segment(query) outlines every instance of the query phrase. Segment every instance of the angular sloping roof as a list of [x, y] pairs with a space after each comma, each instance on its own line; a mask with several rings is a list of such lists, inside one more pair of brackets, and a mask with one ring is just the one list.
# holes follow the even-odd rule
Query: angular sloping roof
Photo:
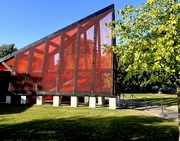
[[9, 91], [21, 94], [22, 93], [45, 95], [92, 95], [92, 96], [96, 95], [111, 96], [115, 94], [114, 89], [114, 77], [115, 79], [114, 70], [115, 66], [114, 65], [114, 55], [112, 51], [108, 49], [105, 53], [102, 48], [102, 44], [106, 44], [110, 45], [114, 44], [115, 39], [109, 38], [104, 37], [112, 31], [108, 28], [104, 27], [105, 23], [110, 22], [114, 19], [114, 5], [112, 4], [80, 20], [45, 37], [19, 50], [0, 59], [0, 70], [4, 71], [6, 70], [2, 68], [5, 66], [7, 71], [11, 71], [11, 81], [9, 87]]

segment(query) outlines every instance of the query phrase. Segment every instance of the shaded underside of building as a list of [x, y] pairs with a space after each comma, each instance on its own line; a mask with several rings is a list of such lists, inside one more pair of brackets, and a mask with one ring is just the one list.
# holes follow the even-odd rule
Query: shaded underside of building
[[5, 57], [0, 59], [0, 67], [1, 89], [2, 93], [11, 93], [17, 95], [43, 95], [82, 96], [112, 96], [116, 94], [115, 87], [116, 76], [115, 73], [116, 68], [115, 57], [111, 50], [103, 51], [102, 44], [106, 44], [111, 45], [115, 44], [115, 39], [105, 38], [105, 36], [111, 32], [109, 28], [105, 28], [104, 24], [114, 20], [114, 5], [110, 5], [72, 24], [49, 35]]

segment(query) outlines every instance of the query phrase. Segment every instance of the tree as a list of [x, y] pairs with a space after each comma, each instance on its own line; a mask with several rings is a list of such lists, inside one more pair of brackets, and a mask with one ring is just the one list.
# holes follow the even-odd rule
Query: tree
[[0, 58], [1, 58], [7, 55], [13, 53], [11, 52], [17, 51], [17, 47], [16, 49], [14, 44], [8, 44], [10, 45], [4, 44], [0, 46]]
[[135, 77], [136, 77], [141, 86], [156, 83], [170, 85], [175, 85], [179, 88], [180, 68], [180, 6], [177, 4], [173, 4], [170, 0], [147, 0], [147, 2], [143, 4], [138, 8], [131, 6], [127, 6], [122, 10], [118, 10], [118, 12], [121, 16], [119, 20], [115, 20], [104, 25], [112, 30], [111, 34], [107, 35], [107, 37], [116, 37], [117, 45], [113, 46], [104, 45], [104, 49], [111, 48], [119, 57], [119, 66], [125, 65], [124, 70], [126, 72], [125, 81], [127, 81]]

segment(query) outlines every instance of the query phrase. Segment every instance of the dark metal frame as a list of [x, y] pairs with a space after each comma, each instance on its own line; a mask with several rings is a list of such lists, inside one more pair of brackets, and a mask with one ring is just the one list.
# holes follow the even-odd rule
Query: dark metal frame
[[[76, 83], [77, 80], [75, 79], [77, 71], [77, 67], [78, 49], [78, 45], [79, 39], [76, 39], [76, 46], [75, 44], [76, 50], [76, 54], [75, 67], [74, 74], [75, 72], [74, 78], [76, 81], [74, 81], [73, 86], [73, 94], [71, 91], [70, 93], [66, 92], [58, 92], [58, 79], [56, 79], [56, 92], [44, 91], [36, 91], [36, 95], [64, 95], [69, 96], [67, 95], [86, 96], [84, 95], [90, 96], [112, 96], [116, 95], [116, 82], [117, 78], [116, 73], [116, 68], [114, 64], [116, 63], [116, 58], [113, 52], [112, 55], [112, 59], [111, 57], [112, 62], [111, 79], [112, 77], [111, 83], [112, 81], [111, 88], [111, 95], [110, 94], [105, 92], [99, 93], [100, 92], [97, 93], [93, 91], [94, 83], [94, 78], [95, 64], [94, 66], [95, 57], [93, 57], [92, 71], [92, 81], [91, 85], [92, 85], [91, 93], [83, 92], [76, 92]], [[95, 55], [96, 42], [97, 30], [96, 15], [98, 15], [102, 13], [111, 9], [113, 9], [112, 16], [113, 20], [115, 19], [114, 4], [111, 5], [106, 7], [84, 18], [72, 24], [53, 33], [23, 48], [18, 51], [11, 53], [13, 54], [8, 55], [3, 58], [0, 59], [0, 63], [2, 63], [5, 61], [12, 59], [14, 57], [16, 60], [16, 54], [20, 53], [28, 49], [44, 42], [44, 56], [46, 53], [47, 43], [48, 39], [50, 39], [60, 34], [61, 36], [60, 42], [62, 43], [62, 37], [63, 31], [71, 28], [72, 27], [77, 26], [78, 30], [76, 34], [79, 34], [80, 23], [82, 23], [87, 20], [94, 17], [95, 24], [94, 33], [94, 39], [93, 52], [93, 56]], [[60, 58], [58, 64], [57, 77], [60, 76], [58, 75], [60, 70]], [[24, 93], [17, 93], [20, 95], [27, 95], [32, 94], [31, 92], [28, 92]], [[59, 55], [61, 54], [62, 50], [62, 44], [60, 44]], [[44, 70], [44, 62], [42, 66], [42, 71], [41, 75], [43, 76]], [[112, 39], [112, 44], [115, 45], [116, 41], [115, 39]], [[43, 58], [43, 62], [45, 61], [44, 59], [45, 57]], [[77, 38], [79, 38], [78, 35]]]

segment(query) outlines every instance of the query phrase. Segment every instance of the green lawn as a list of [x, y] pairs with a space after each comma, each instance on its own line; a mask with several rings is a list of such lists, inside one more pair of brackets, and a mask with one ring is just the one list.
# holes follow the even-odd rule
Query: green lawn
[[54, 107], [51, 105], [45, 105], [41, 106], [35, 105], [10, 105], [0, 104], [0, 140], [17, 140], [21, 141], [30, 140], [41, 140], [48, 141], [46, 140], [59, 141], [76, 141], [74, 140], [83, 141], [126, 141], [130, 140], [145, 141], [178, 141], [178, 123], [165, 119], [151, 115], [144, 111], [140, 111], [131, 109], [126, 109], [110, 110], [107, 108], [98, 108], [94, 109], [87, 107], [81, 107], [73, 108], [68, 106]]
[[[142, 94], [138, 94], [134, 93], [136, 94], [124, 94], [124, 99], [127, 100], [132, 100], [140, 102], [145, 102], [145, 98], [147, 103], [147, 104], [152, 105], [161, 105], [161, 100], [162, 98], [162, 102], [164, 106], [177, 106], [178, 101], [177, 96], [176, 94], [156, 94], [152, 93]], [[121, 100], [123, 97], [123, 95], [121, 95]]]

